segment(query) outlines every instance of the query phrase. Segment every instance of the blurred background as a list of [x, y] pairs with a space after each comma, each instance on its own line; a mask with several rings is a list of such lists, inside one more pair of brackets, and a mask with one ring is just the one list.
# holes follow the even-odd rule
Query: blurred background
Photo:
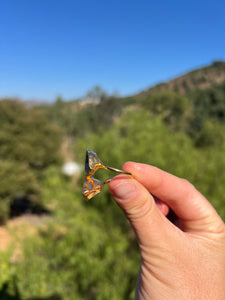
[[[91, 299], [104, 300], [133, 299], [140, 258], [133, 231], [120, 210], [114, 203], [106, 186], [100, 194], [88, 202], [83, 199], [81, 191], [84, 179], [84, 163], [86, 149], [93, 149], [104, 163], [120, 169], [126, 160], [151, 164], [189, 180], [206, 196], [225, 221], [225, 38], [224, 1], [191, 0], [185, 1], [171, 0], [149, 1], [145, 0], [103, 1], [8, 0], [0, 2], [0, 222], [0, 299], [11, 300], [68, 300]], [[108, 178], [108, 173], [100, 170], [96, 175], [99, 179]]]

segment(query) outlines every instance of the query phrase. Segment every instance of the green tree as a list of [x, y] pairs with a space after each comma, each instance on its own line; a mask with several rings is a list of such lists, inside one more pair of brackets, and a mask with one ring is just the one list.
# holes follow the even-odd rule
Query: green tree
[[59, 152], [61, 144], [61, 134], [57, 126], [48, 122], [46, 115], [40, 110], [27, 107], [22, 103], [17, 101], [3, 100], [0, 103], [0, 187], [0, 207], [1, 205], [0, 221], [3, 222], [8, 218], [9, 214], [10, 205], [16, 197], [28, 197], [32, 203], [36, 202], [39, 193], [42, 175], [42, 171], [51, 165], [60, 162], [60, 157]]
[[87, 97], [89, 97], [95, 99], [100, 99], [100, 100], [106, 97], [107, 97], [107, 93], [98, 85], [95, 86], [87, 92]]
[[59, 162], [59, 150], [61, 142], [61, 137], [60, 132], [57, 126], [48, 122], [48, 120], [43, 112], [39, 110], [26, 107], [24, 104], [16, 101], [2, 100], [0, 103], [0, 122], [1, 126], [0, 131], [0, 159], [5, 159], [19, 161], [25, 163], [34, 168], [45, 168], [53, 163]]

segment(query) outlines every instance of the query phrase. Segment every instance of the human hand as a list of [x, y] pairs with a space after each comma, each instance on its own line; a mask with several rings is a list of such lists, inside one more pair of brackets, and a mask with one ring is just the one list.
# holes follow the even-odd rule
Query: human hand
[[[219, 300], [225, 299], [225, 225], [211, 204], [187, 181], [172, 175], [152, 166], [131, 162], [127, 162], [122, 169], [132, 173], [133, 179], [123, 174], [116, 177], [109, 183], [109, 189], [116, 202], [124, 211], [136, 234], [141, 254], [141, 264], [137, 282], [135, 299], [143, 300], [150, 299], [162, 300], [208, 299]], [[165, 217], [170, 207], [178, 218], [174, 224]], [[161, 202], [157, 205], [152, 195], [156, 196]]]

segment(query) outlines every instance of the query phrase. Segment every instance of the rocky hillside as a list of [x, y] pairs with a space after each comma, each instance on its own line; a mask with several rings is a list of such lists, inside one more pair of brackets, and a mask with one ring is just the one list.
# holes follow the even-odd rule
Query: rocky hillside
[[215, 61], [210, 65], [202, 68], [196, 69], [183, 75], [164, 83], [161, 83], [142, 92], [134, 96], [140, 98], [145, 98], [149, 95], [163, 90], [169, 90], [183, 94], [187, 93], [194, 90], [199, 89], [201, 90], [212, 86], [218, 84], [225, 82], [225, 61]]

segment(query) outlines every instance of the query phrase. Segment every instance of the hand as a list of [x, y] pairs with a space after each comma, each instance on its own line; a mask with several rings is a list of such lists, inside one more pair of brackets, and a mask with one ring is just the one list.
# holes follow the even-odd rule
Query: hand
[[[124, 211], [136, 234], [142, 258], [137, 283], [135, 299], [167, 300], [215, 299], [219, 300], [225, 299], [225, 224], [211, 205], [189, 182], [149, 165], [127, 162], [122, 169], [132, 173], [133, 178], [123, 175], [116, 176], [109, 184], [109, 189], [116, 202]], [[170, 207], [177, 217], [175, 224], [169, 221], [165, 216], [168, 212]], [[161, 200], [157, 205], [152, 195]]]

